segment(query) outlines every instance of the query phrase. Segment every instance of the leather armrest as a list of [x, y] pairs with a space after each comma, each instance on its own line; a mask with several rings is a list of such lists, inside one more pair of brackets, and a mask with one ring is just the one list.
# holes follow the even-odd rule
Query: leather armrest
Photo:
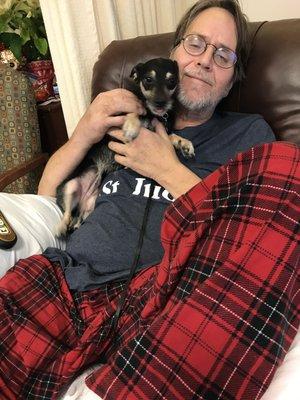
[[0, 180], [0, 192], [1, 190], [2, 192], [5, 187], [19, 178], [30, 172], [34, 170], [38, 167], [44, 165], [45, 165], [48, 160], [48, 154], [44, 153], [35, 156], [30, 160], [29, 160], [18, 166], [6, 171], [3, 173], [1, 173]]

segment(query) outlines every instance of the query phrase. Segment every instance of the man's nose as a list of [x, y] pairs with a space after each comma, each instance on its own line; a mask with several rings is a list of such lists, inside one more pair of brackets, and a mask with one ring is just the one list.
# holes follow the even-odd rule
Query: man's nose
[[213, 57], [215, 49], [216, 48], [212, 45], [208, 44], [204, 52], [198, 56], [197, 57], [197, 64], [201, 65], [203, 68], [207, 69], [211, 69], [213, 64]]

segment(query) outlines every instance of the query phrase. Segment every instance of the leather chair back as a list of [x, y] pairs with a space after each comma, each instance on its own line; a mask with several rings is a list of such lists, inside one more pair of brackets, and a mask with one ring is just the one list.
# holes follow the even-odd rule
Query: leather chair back
[[[251, 51], [246, 71], [246, 78], [241, 82], [235, 84], [225, 101], [222, 102], [221, 107], [226, 110], [261, 114], [271, 126], [278, 140], [285, 140], [300, 144], [300, 19], [291, 19], [267, 22], [249, 22], [251, 37]], [[103, 51], [94, 67], [92, 85], [92, 100], [99, 93], [110, 89], [127, 87], [127, 80], [133, 66], [137, 63], [155, 57], [169, 57], [173, 33], [155, 35], [139, 37], [133, 39], [114, 41]]]

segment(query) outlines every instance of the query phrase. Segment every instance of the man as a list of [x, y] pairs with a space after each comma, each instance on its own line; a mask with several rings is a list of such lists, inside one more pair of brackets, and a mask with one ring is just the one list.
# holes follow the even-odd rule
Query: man
[[[84, 240], [102, 226], [97, 216], [111, 204], [117, 213], [121, 203], [117, 198], [119, 190], [107, 199], [104, 191], [88, 221], [70, 239], [66, 254], [49, 250], [45, 257], [40, 255], [21, 262], [1, 280], [1, 334], [2, 352], [0, 392], [6, 398], [54, 398], [62, 386], [86, 365], [105, 358], [105, 365], [94, 372], [88, 381], [89, 387], [102, 398], [150, 399], [155, 398], [228, 398], [243, 399], [258, 398], [265, 390], [278, 364], [294, 335], [299, 322], [296, 310], [299, 282], [296, 277], [299, 254], [297, 247], [299, 232], [297, 194], [299, 190], [299, 156], [295, 145], [265, 144], [239, 154], [235, 160], [229, 161], [238, 152], [260, 143], [262, 129], [264, 142], [272, 142], [274, 138], [265, 122], [259, 117], [215, 113], [216, 105], [228, 92], [236, 76], [235, 60], [241, 56], [241, 13], [237, 1], [199, 1], [186, 15], [179, 26], [172, 56], [179, 64], [181, 82], [178, 115], [175, 128], [193, 140], [197, 162], [182, 160], [176, 155], [161, 124], [157, 123], [155, 133], [142, 129], [140, 136], [131, 143], [123, 143], [121, 127], [125, 117], [115, 115], [121, 112], [144, 112], [138, 101], [129, 91], [117, 90], [99, 95], [82, 118], [69, 142], [52, 157], [47, 166], [40, 185], [40, 193], [54, 195], [56, 187], [80, 162], [92, 144], [101, 139], [107, 131], [122, 143], [110, 143], [118, 162], [128, 168], [104, 182], [120, 182], [115, 187], [123, 190], [142, 179], [151, 178], [173, 197], [174, 201], [166, 194], [153, 201], [153, 210], [165, 210], [166, 204], [160, 207], [160, 200], [169, 199], [161, 230], [162, 260], [146, 259], [131, 282], [118, 326], [111, 332], [112, 320], [129, 268], [116, 265], [114, 272], [104, 270], [97, 260], [105, 256], [103, 243], [98, 241], [94, 263], [80, 263], [90, 257], [83, 248], [90, 245]], [[123, 201], [137, 201], [132, 191], [126, 197], [121, 193]], [[112, 247], [110, 263], [120, 256]], [[126, 228], [121, 239], [126, 241]]]
[[[91, 219], [68, 239], [67, 252], [51, 249], [47, 250], [46, 255], [50, 260], [59, 262], [64, 269], [69, 287], [74, 290], [86, 290], [95, 288], [106, 282], [128, 276], [138, 242], [141, 223], [146, 205], [147, 188], [152, 183], [144, 177], [150, 177], [157, 183], [155, 195], [151, 205], [151, 217], [148, 221], [138, 265], [138, 270], [160, 262], [163, 254], [163, 250], [160, 239], [160, 227], [164, 211], [171, 201], [186, 192], [203, 178], [237, 154], [257, 144], [276, 140], [270, 128], [260, 116], [215, 113], [215, 109], [220, 100], [227, 95], [233, 83], [243, 72], [243, 63], [235, 53], [236, 48], [243, 49], [247, 53], [248, 42], [245, 22], [234, 7], [235, 2], [229, 2], [229, 9], [236, 15], [237, 23], [229, 11], [219, 8], [205, 10], [181, 32], [176, 32], [174, 46], [171, 56], [179, 63], [180, 77], [179, 104], [175, 128], [180, 134], [193, 142], [196, 157], [188, 160], [176, 155], [162, 126], [158, 123], [156, 136], [143, 129], [139, 139], [130, 143], [110, 142], [110, 148], [117, 152], [116, 159], [119, 163], [129, 168], [109, 175], [103, 185], [103, 193], [96, 203], [96, 209]], [[71, 139], [49, 162], [40, 185], [40, 194], [54, 195], [56, 186], [81, 159], [83, 153], [109, 129], [110, 135], [124, 142], [123, 131], [113, 128], [124, 121], [124, 117], [113, 116], [121, 111], [143, 112], [137, 100], [129, 91], [119, 90], [101, 94], [81, 121]], [[91, 141], [88, 135], [95, 124], [97, 127], [96, 138]], [[206, 3], [201, 2], [190, 11], [196, 15]], [[101, 242], [101, 255], [97, 244]], [[122, 109], [130, 104], [132, 108]]]

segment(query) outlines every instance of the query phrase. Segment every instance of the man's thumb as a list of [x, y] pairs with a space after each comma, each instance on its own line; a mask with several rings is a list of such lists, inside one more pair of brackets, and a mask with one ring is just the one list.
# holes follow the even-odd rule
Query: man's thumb
[[168, 135], [165, 128], [163, 124], [155, 118], [154, 118], [152, 122], [153, 126], [154, 126], [155, 130], [156, 133], [163, 137], [168, 136]]

